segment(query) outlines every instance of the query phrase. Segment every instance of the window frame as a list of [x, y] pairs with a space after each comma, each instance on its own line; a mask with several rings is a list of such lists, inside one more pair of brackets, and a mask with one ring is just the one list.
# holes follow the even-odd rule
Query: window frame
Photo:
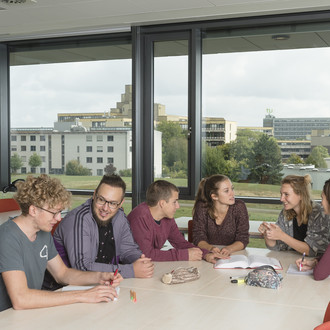
[[[57, 45], [69, 44], [73, 42], [86, 41], [90, 42], [121, 39], [130, 40], [132, 44], [132, 75], [133, 109], [132, 146], [133, 150], [132, 191], [128, 196], [132, 195], [132, 203], [133, 207], [144, 200], [147, 187], [153, 180], [153, 113], [152, 109], [153, 93], [153, 65], [152, 42], [156, 41], [177, 39], [180, 34], [187, 36], [189, 44], [189, 70], [188, 113], [190, 133], [189, 153], [188, 188], [181, 190], [180, 199], [193, 199], [196, 190], [201, 177], [201, 139], [202, 133], [201, 106], [202, 84], [201, 80], [202, 40], [203, 32], [211, 29], [236, 30], [242, 30], [255, 27], [268, 28], [280, 31], [284, 26], [300, 26], [304, 28], [308, 24], [318, 24], [330, 22], [330, 11], [320, 11], [318, 12], [310, 12], [257, 16], [216, 20], [147, 26], [134, 26], [131, 33], [117, 33], [102, 35], [86, 35], [81, 37], [78, 33], [69, 37], [56, 37], [48, 39], [34, 39], [18, 41], [9, 41], [0, 43], [0, 152], [1, 156], [0, 167], [0, 189], [10, 183], [10, 110], [9, 101], [10, 97], [9, 82], [9, 57], [11, 51], [20, 47], [26, 49], [36, 47], [52, 47], [56, 49]], [[261, 198], [249, 198], [249, 201], [269, 201], [273, 199]], [[73, 193], [83, 193], [80, 191], [73, 191]]]

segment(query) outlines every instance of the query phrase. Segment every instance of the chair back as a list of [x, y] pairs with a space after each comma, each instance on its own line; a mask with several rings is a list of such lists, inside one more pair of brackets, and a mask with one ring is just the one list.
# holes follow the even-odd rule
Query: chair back
[[324, 316], [323, 323], [318, 326], [313, 329], [315, 330], [330, 330], [330, 302], [329, 302]]
[[0, 212], [8, 212], [13, 211], [20, 210], [20, 208], [18, 204], [15, 199], [11, 198], [6, 198], [8, 199], [0, 199]]
[[192, 243], [193, 241], [193, 220], [189, 220], [188, 223], [188, 242]]

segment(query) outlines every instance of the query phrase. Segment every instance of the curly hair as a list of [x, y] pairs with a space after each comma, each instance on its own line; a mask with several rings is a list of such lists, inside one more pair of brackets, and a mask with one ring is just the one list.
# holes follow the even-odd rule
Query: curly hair
[[45, 174], [42, 174], [38, 177], [28, 176], [24, 182], [19, 182], [16, 184], [17, 188], [17, 192], [14, 196], [14, 198], [18, 203], [21, 209], [23, 215], [28, 215], [30, 206], [33, 205], [39, 207], [43, 207], [46, 203], [49, 208], [54, 208], [60, 206], [62, 209], [70, 206], [71, 193], [67, 191], [58, 179], [52, 178]]
[[[301, 176], [293, 175], [289, 175], [281, 180], [281, 185], [285, 184], [289, 184], [293, 189], [294, 193], [301, 197], [300, 203], [300, 207], [302, 223], [307, 224], [309, 215], [312, 213], [312, 208], [313, 208], [312, 204], [311, 191], [311, 179], [310, 175]], [[290, 210], [284, 210], [284, 214], [287, 219], [291, 220], [297, 216], [296, 212], [292, 209]]]

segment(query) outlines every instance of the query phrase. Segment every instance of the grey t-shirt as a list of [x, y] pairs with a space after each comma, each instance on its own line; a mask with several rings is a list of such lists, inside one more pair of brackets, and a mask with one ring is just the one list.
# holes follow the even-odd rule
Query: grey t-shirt
[[48, 260], [53, 259], [57, 254], [51, 234], [47, 232], [39, 231], [35, 241], [31, 242], [11, 218], [9, 220], [0, 226], [0, 312], [13, 306], [12, 305], [9, 297], [2, 277], [2, 273], [7, 271], [18, 270], [26, 272], [27, 284], [30, 289], [41, 289], [43, 281], [44, 275]]

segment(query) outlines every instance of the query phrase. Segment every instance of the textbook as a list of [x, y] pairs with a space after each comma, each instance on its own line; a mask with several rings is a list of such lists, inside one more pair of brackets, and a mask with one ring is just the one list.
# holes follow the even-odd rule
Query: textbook
[[263, 256], [255, 255], [251, 255], [247, 257], [243, 255], [233, 255], [228, 259], [220, 259], [215, 263], [214, 268], [217, 269], [223, 269], [246, 268], [256, 268], [260, 266], [267, 265], [271, 265], [274, 269], [278, 270], [282, 270], [283, 269], [281, 264], [280, 261], [275, 258], [272, 258]]

